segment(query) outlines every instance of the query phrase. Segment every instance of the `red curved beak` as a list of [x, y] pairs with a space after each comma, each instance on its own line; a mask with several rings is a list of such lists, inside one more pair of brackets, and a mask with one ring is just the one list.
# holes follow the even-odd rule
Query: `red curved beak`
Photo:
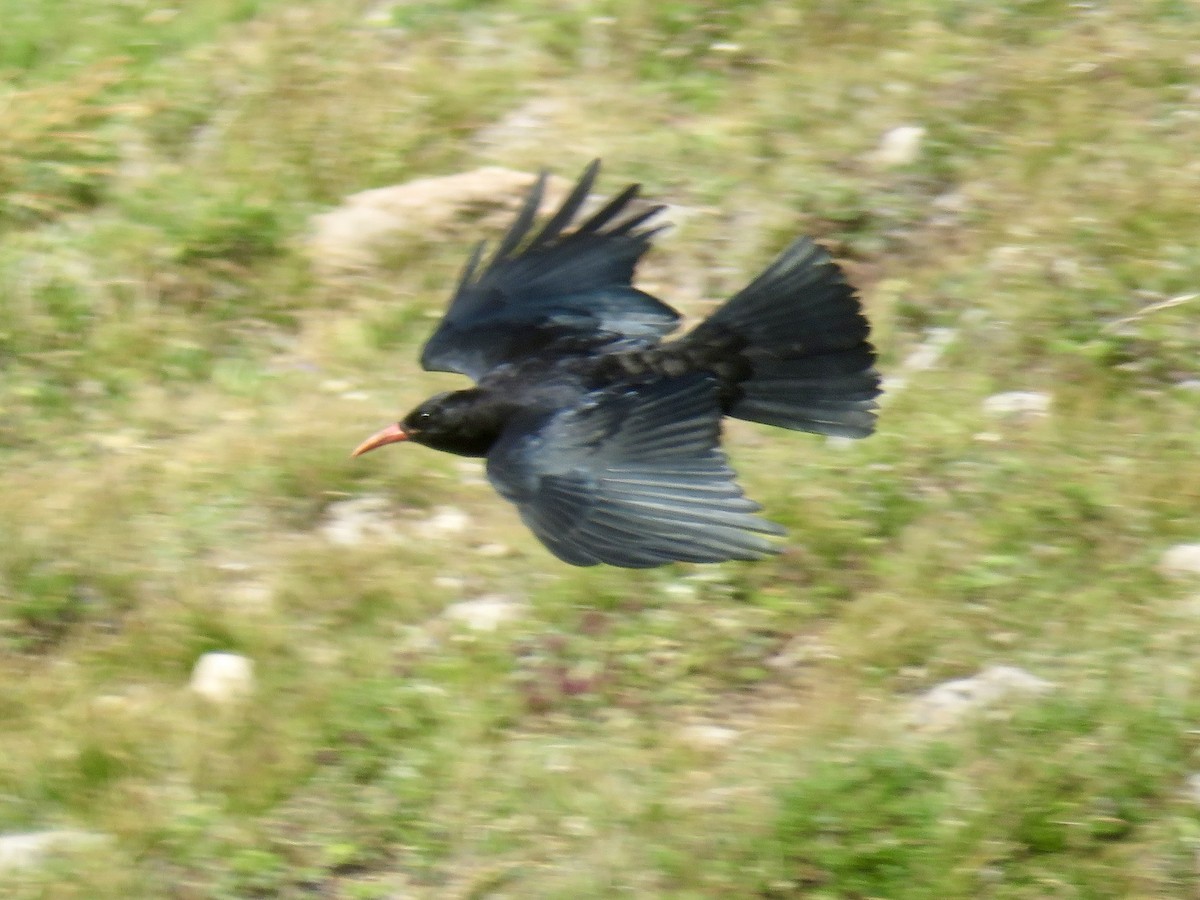
[[409, 434], [402, 429], [399, 424], [393, 424], [381, 430], [364, 441], [352, 452], [351, 456], [356, 457], [387, 444], [403, 441], [409, 439]]

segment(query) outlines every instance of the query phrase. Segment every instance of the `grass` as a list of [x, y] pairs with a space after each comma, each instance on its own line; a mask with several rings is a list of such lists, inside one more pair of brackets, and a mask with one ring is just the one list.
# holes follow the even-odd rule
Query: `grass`
[[[0, 878], [12, 898], [476, 897], [1159, 898], [1196, 895], [1200, 816], [1187, 779], [1199, 769], [1196, 584], [1164, 580], [1154, 565], [1166, 546], [1200, 540], [1200, 470], [1194, 465], [1200, 282], [1196, 11], [1190, 4], [1005, 2], [538, 4], [523, 0], [381, 4], [230, 2], [167, 7], [63, 2], [1, 5], [4, 132], [0, 137], [0, 797], [0, 833], [63, 827], [101, 833], [106, 842]], [[796, 232], [815, 234], [845, 259], [865, 298], [889, 375], [937, 328], [955, 329], [940, 361], [887, 396], [877, 436], [849, 447], [751, 426], [730, 427], [730, 450], [748, 488], [792, 534], [771, 562], [641, 572], [567, 569], [550, 558], [471, 468], [415, 447], [350, 462], [354, 443], [452, 379], [419, 372], [415, 358], [475, 233], [412, 239], [372, 270], [335, 282], [317, 276], [304, 251], [309, 218], [359, 190], [491, 164], [572, 174], [595, 155], [606, 158], [605, 190], [637, 178], [651, 196], [697, 209], [647, 263], [646, 282], [695, 315], [742, 283]], [[993, 664], [1022, 665], [1055, 688], [944, 733], [918, 734], [903, 723], [912, 695]], [[247, 705], [211, 709], [185, 690], [195, 659], [213, 649], [251, 656], [259, 683]], [[331, 545], [321, 530], [336, 502], [383, 497], [403, 540]], [[439, 615], [448, 604], [493, 593], [525, 602], [526, 613], [494, 633], [466, 633]], [[983, 398], [1010, 389], [1052, 393], [1051, 415], [1024, 423], [987, 416]], [[918, 159], [894, 169], [870, 161], [883, 133], [905, 123], [927, 129]], [[464, 533], [442, 538], [419, 527], [442, 505], [469, 514]], [[488, 129], [515, 111], [534, 108], [534, 129]], [[692, 738], [697, 724], [727, 728], [728, 742]]]

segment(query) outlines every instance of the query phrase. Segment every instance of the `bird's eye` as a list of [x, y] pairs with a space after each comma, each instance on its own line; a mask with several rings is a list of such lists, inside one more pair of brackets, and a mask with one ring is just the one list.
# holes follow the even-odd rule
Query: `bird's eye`
[[425, 411], [423, 411], [416, 414], [416, 423], [422, 425], [429, 423], [432, 419], [432, 414]]

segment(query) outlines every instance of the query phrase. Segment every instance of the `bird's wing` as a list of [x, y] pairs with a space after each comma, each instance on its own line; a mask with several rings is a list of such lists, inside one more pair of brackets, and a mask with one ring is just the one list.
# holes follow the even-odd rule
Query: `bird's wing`
[[745, 497], [718, 446], [721, 416], [713, 376], [697, 374], [621, 390], [608, 390], [587, 395], [579, 404], [536, 421], [511, 422], [487, 458], [487, 472], [498, 492], [517, 505], [524, 521], [556, 556], [569, 563], [584, 566], [601, 563], [638, 569], [675, 561], [700, 562], [761, 558], [775, 550], [760, 534], [784, 534], [783, 528], [752, 514], [762, 507]]
[[591, 163], [559, 210], [530, 238], [545, 186], [545, 172], [537, 179], [517, 217], [490, 260], [481, 268], [484, 245], [478, 246], [465, 267], [444, 319], [425, 346], [420, 360], [426, 370], [458, 372], [477, 379], [496, 366], [542, 352], [554, 345], [592, 346], [623, 338], [648, 342], [674, 330], [679, 315], [667, 305], [631, 286], [634, 268], [658, 229], [639, 228], [662, 209], [661, 205], [631, 216], [626, 214], [640, 187], [632, 184], [570, 233], [564, 233], [587, 199], [599, 169], [599, 161]]

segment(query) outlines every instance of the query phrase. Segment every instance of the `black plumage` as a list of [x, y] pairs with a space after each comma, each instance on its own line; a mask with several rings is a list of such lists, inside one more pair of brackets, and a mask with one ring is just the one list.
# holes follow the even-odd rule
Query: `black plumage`
[[517, 506], [524, 521], [556, 556], [570, 564], [648, 567], [672, 561], [706, 562], [760, 558], [775, 549], [763, 535], [781, 535], [784, 529], [753, 514], [761, 508], [742, 494], [719, 446], [722, 415], [823, 434], [863, 438], [875, 428], [874, 399], [880, 392], [868, 327], [853, 289], [823, 249], [806, 238], [795, 242], [767, 269], [687, 336], [664, 343], [680, 317], [670, 306], [631, 286], [636, 265], [659, 228], [644, 227], [663, 207], [631, 213], [639, 188], [633, 184], [569, 232], [591, 192], [600, 164], [593, 162], [559, 209], [531, 236], [546, 184], [541, 175], [491, 259], [483, 267], [484, 246], [476, 247], [464, 270], [446, 315], [422, 351], [425, 369], [463, 373], [477, 382], [472, 389], [437, 395], [359, 446], [356, 455], [394, 441], [411, 440], [458, 455], [486, 457], [488, 477], [499, 492]]

